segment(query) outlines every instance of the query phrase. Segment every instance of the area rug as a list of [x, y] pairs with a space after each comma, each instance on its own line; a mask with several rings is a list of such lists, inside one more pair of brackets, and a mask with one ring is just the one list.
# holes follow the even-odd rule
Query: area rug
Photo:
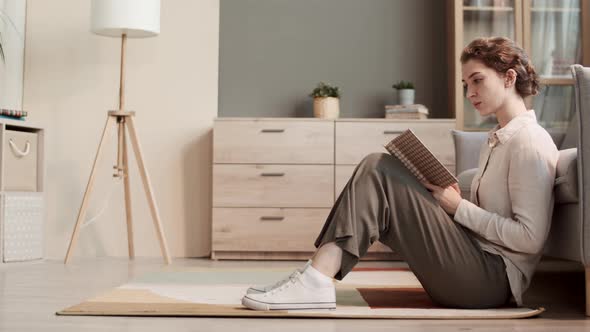
[[543, 308], [508, 307], [495, 309], [475, 310], [440, 308], [432, 302], [412, 272], [405, 268], [356, 268], [345, 279], [336, 283], [337, 308], [333, 310], [255, 311], [241, 306], [241, 299], [249, 286], [256, 284], [271, 284], [291, 273], [291, 269], [263, 268], [259, 269], [229, 268], [183, 268], [179, 270], [169, 270], [151, 273], [96, 297], [58, 312], [57, 315], [119, 316], [189, 316], [228, 317], [279, 317], [392, 319], [506, 319], [534, 317], [543, 312]]

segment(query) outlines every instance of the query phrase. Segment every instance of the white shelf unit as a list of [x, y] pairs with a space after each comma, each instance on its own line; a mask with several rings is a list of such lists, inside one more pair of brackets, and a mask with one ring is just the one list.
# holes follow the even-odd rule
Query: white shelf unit
[[44, 191], [45, 161], [44, 154], [44, 129], [24, 121], [5, 119], [0, 119], [0, 264], [5, 263], [43, 259], [44, 245], [45, 204]]

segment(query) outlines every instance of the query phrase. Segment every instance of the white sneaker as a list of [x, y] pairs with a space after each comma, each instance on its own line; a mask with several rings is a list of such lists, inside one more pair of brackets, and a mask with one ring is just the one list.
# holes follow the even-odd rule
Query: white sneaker
[[282, 280], [280, 286], [270, 290], [267, 293], [247, 294], [242, 298], [242, 304], [246, 307], [255, 310], [291, 310], [314, 309], [336, 309], [336, 301], [335, 288], [333, 284], [328, 285], [324, 287], [310, 287], [304, 283], [301, 272], [296, 271], [286, 280]]
[[248, 287], [247, 294], [258, 294], [265, 293], [275, 288], [279, 287], [286, 282], [287, 282], [298, 273], [301, 271], [297, 270], [292, 273], [292, 274], [285, 278], [271, 285], [263, 286], [253, 286], [249, 288]]
[[271, 290], [280, 286], [284, 283], [290, 280], [290, 278], [294, 277], [295, 273], [298, 272], [302, 272], [312, 263], [311, 259], [307, 261], [307, 262], [302, 268], [297, 270], [287, 277], [273, 284], [264, 286], [260, 285], [253, 286], [249, 288], [248, 289], [246, 293], [247, 294], [254, 294], [265, 293]]

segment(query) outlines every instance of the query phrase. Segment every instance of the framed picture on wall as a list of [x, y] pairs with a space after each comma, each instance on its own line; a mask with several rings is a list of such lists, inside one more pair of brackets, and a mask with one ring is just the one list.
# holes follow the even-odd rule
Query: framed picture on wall
[[0, 109], [22, 110], [24, 67], [25, 35], [26, 7], [26, 0], [0, 0], [0, 41], [2, 52], [0, 55]]

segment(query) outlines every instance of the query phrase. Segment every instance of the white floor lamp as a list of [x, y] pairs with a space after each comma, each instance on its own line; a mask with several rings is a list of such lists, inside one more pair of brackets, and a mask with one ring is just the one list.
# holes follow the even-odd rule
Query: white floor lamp
[[123, 177], [124, 185], [129, 257], [134, 258], [134, 252], [131, 201], [128, 166], [127, 145], [127, 130], [133, 148], [156, 232], [163, 258], [167, 264], [171, 262], [160, 218], [149, 177], [144, 163], [134, 122], [135, 112], [125, 111], [124, 85], [125, 77], [125, 51], [127, 38], [143, 38], [157, 36], [160, 31], [160, 0], [92, 0], [92, 32], [99, 35], [121, 38], [121, 54], [119, 108], [115, 111], [109, 111], [107, 119], [97, 151], [93, 166], [71, 238], [64, 262], [66, 265], [70, 258], [72, 250], [76, 243], [81, 226], [86, 214], [88, 199], [93, 187], [97, 164], [101, 158], [103, 148], [112, 128], [116, 122], [118, 133], [117, 165], [114, 166], [115, 172], [114, 177]]

